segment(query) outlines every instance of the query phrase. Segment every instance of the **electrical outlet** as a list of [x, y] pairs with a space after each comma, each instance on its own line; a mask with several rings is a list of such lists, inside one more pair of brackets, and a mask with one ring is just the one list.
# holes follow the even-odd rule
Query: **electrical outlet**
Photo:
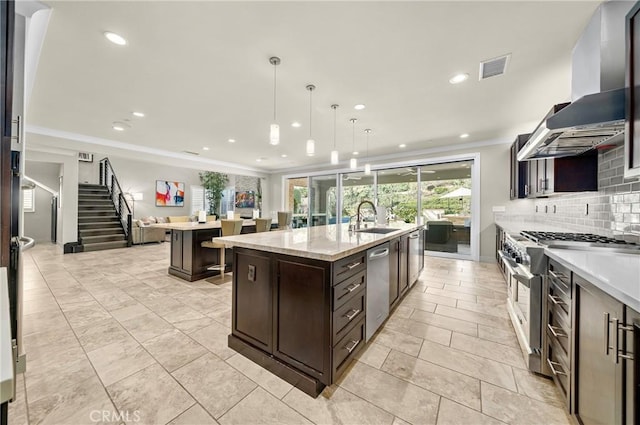
[[256, 278], [256, 266], [254, 265], [248, 265], [248, 280], [252, 282], [255, 282]]
[[553, 214], [555, 214], [557, 210], [556, 205], [553, 205], [553, 212], [552, 210]]

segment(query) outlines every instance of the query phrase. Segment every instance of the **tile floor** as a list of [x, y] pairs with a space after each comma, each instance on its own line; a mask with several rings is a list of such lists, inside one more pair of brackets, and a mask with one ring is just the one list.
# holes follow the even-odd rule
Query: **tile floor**
[[10, 424], [93, 424], [97, 423], [138, 424], [394, 424], [569, 424], [559, 397], [551, 381], [533, 375], [526, 370], [505, 307], [505, 286], [496, 265], [427, 257], [423, 274], [411, 291], [339, 383], [327, 389], [315, 400], [228, 348], [227, 335], [230, 331], [231, 284], [216, 285], [203, 281], [189, 283], [167, 275], [169, 244], [164, 243], [103, 252], [62, 255], [57, 247], [39, 245], [25, 254], [24, 346], [28, 356], [27, 373], [19, 377], [17, 401], [10, 405]]

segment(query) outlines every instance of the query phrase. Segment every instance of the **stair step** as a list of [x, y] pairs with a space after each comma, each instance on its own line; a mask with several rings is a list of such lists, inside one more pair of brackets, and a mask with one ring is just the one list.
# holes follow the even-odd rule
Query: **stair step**
[[114, 241], [126, 241], [123, 234], [114, 234], [110, 235], [88, 236], [82, 236], [81, 238], [83, 245], [95, 243], [109, 242]]
[[109, 242], [105, 242], [93, 243], [83, 244], [83, 250], [84, 252], [104, 250], [120, 248], [127, 248], [127, 241], [111, 241]]
[[112, 229], [123, 229], [119, 221], [112, 221], [110, 222], [97, 222], [79, 223], [78, 226], [80, 231], [89, 230]]
[[85, 183], [79, 183], [78, 186], [82, 188], [90, 188], [94, 187], [99, 188], [103, 188], [107, 186], [103, 185], [95, 184]]
[[78, 217], [78, 222], [79, 224], [102, 223], [120, 223], [120, 221], [117, 216], [89, 216], [85, 217]]
[[99, 208], [95, 207], [97, 208], [85, 208], [79, 209], [78, 213], [83, 216], [92, 215], [96, 216], [109, 215], [116, 215], [116, 213], [115, 208], [106, 209], [104, 208]]
[[79, 189], [78, 193], [80, 194], [78, 195], [109, 195], [109, 191], [107, 188], [99, 189], [101, 188], [98, 188], [94, 189]]
[[113, 201], [109, 198], [96, 198], [98, 199], [93, 198], [87, 199], [79, 198], [79, 205], [113, 205]]
[[85, 228], [79, 229], [80, 238], [84, 238], [93, 236], [114, 235], [119, 235], [124, 237], [124, 231], [119, 225], [118, 227], [104, 228]]

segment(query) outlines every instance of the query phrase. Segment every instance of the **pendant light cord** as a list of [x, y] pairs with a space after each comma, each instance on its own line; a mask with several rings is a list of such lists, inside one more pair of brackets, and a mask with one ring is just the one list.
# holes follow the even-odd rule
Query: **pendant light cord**
[[312, 94], [313, 88], [309, 89], [310, 97], [310, 101], [309, 106], [310, 104], [309, 111], [309, 139], [312, 139]]
[[276, 86], [277, 82], [276, 78], [277, 68], [277, 64], [274, 64], [274, 83], [273, 102], [273, 112], [274, 110], [273, 118], [274, 124], [276, 121], [276, 95], [277, 97]]
[[334, 150], [336, 150], [336, 146], [337, 130], [336, 131], [337, 123], [336, 125], [337, 117], [337, 106], [332, 105], [332, 106], [334, 110]]

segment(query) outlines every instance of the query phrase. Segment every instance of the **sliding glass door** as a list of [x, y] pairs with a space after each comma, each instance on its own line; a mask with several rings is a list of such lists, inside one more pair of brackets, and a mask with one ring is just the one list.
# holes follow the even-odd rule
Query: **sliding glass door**
[[328, 175], [314, 176], [309, 177], [309, 215], [306, 220], [312, 226], [316, 226], [336, 223], [337, 211], [337, 174], [332, 174]]

